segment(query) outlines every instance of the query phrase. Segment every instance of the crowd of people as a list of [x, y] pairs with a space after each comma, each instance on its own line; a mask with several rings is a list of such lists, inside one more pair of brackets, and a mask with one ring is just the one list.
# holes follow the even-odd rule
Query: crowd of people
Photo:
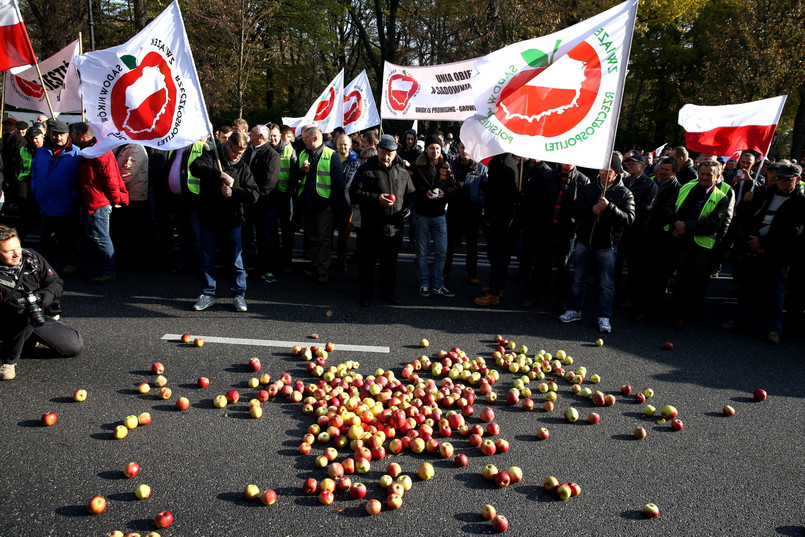
[[[379, 299], [399, 305], [395, 275], [407, 228], [409, 252], [415, 253], [419, 296], [456, 297], [448, 287], [456, 248], [466, 248], [466, 281], [481, 288], [473, 302], [482, 308], [503, 301], [511, 258], [520, 260], [514, 279], [528, 282], [528, 295], [521, 305], [529, 309], [548, 299], [561, 313], [560, 322], [580, 321], [589, 286], [596, 283], [598, 330], [610, 333], [614, 307], [630, 308], [635, 322], [663, 316], [679, 329], [698, 314], [710, 280], [726, 263], [733, 269], [738, 304], [734, 318], [723, 322], [724, 330], [760, 329], [769, 342], [779, 343], [784, 311], [800, 316], [805, 308], [805, 194], [800, 183], [804, 162], [758, 159], [759, 155], [747, 149], [736, 158], [689, 154], [683, 146], [669, 148], [660, 155], [638, 150], [613, 153], [608, 169], [594, 170], [501, 154], [482, 164], [471, 159], [462, 142], [440, 132], [424, 136], [410, 129], [398, 137], [373, 130], [348, 135], [341, 129], [324, 134], [315, 126], [303, 127], [298, 138], [291, 127], [271, 123], [252, 126], [240, 118], [181, 150], [164, 151], [129, 143], [93, 159], [81, 154], [97, 142], [90, 125], [40, 117], [32, 124], [3, 117], [2, 160], [3, 188], [0, 293], [5, 316], [25, 314], [19, 299], [20, 266], [27, 264], [52, 276], [30, 292], [51, 288], [57, 299], [62, 283], [47, 261], [55, 262], [63, 275], [86, 274], [92, 284], [110, 284], [121, 270], [154, 270], [158, 259], [170, 259], [170, 271], [198, 273], [200, 293], [192, 308], [201, 312], [215, 303], [217, 277], [225, 267], [235, 311], [247, 311], [246, 290], [249, 273], [272, 285], [293, 271], [294, 237], [302, 234], [306, 276], [324, 286], [353, 259], [359, 267], [359, 304], [369, 306], [375, 298], [375, 268], [379, 264]], [[20, 347], [4, 335], [3, 378], [12, 378]], [[483, 234], [491, 273], [482, 286], [478, 268], [478, 234]], [[20, 248], [29, 232], [39, 229], [38, 251]], [[81, 352], [77, 340], [65, 352]], [[158, 254], [144, 254], [155, 243]]]

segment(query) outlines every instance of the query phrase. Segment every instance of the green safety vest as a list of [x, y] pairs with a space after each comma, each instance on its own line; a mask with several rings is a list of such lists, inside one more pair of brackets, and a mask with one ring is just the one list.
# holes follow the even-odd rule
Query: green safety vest
[[[316, 180], [316, 190], [318, 195], [324, 198], [329, 198], [331, 193], [331, 178], [330, 174], [331, 160], [334, 150], [326, 146], [323, 146], [322, 153], [317, 165]], [[307, 150], [303, 150], [299, 156], [299, 160], [300, 168], [309, 157]], [[298, 195], [302, 194], [307, 174], [305, 174], [301, 180], [297, 191]]]
[[[726, 196], [725, 192], [720, 188], [713, 188], [701, 211], [699, 218], [704, 218], [710, 215], [717, 205], [720, 200]], [[681, 187], [676, 201], [675, 208], [677, 213], [689, 193], [698, 183], [696, 182], [689, 182]], [[709, 235], [694, 235], [694, 241], [699, 245], [707, 249], [712, 249], [716, 241], [716, 233]], [[670, 231], [670, 225], [666, 225], [664, 229]]]
[[189, 168], [193, 161], [200, 156], [206, 148], [206, 143], [198, 141], [194, 142], [190, 150], [190, 154], [188, 158], [187, 167], [187, 183], [188, 189], [192, 194], [200, 194], [200, 179], [192, 174]]
[[26, 181], [30, 179], [31, 169], [31, 165], [34, 154], [29, 151], [27, 147], [20, 148], [21, 165], [21, 169], [17, 177], [20, 182]]
[[280, 192], [286, 192], [290, 181], [290, 172], [291, 160], [294, 151], [292, 146], [290, 144], [286, 143], [280, 158], [281, 158], [281, 163], [277, 187]]

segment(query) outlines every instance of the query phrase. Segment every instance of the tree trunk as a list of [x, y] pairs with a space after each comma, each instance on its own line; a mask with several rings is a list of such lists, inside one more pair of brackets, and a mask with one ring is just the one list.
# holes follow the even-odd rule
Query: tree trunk
[[501, 0], [489, 0], [486, 16], [486, 22], [483, 34], [481, 38], [480, 51], [481, 55], [486, 55], [490, 53], [494, 50], [493, 43], [497, 24], [499, 17], [499, 12]]
[[145, 0], [133, 0], [134, 14], [134, 25], [137, 32], [141, 31], [146, 25], [147, 18], [146, 5]]
[[792, 143], [791, 156], [799, 162], [805, 155], [805, 82], [798, 87], [799, 98], [799, 102], [796, 115], [794, 121], [792, 139]]

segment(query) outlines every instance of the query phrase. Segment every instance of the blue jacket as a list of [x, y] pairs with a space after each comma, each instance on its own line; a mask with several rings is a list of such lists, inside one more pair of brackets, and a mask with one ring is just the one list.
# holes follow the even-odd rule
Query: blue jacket
[[479, 209], [483, 207], [483, 195], [487, 180], [487, 169], [485, 165], [471, 160], [465, 164], [459, 158], [455, 158], [452, 164], [454, 177], [459, 186], [458, 190], [454, 193], [450, 200], [450, 207], [460, 206], [462, 209], [475, 208]]
[[75, 216], [79, 214], [80, 202], [77, 176], [76, 172], [81, 153], [79, 148], [68, 142], [64, 149], [59, 152], [54, 158], [52, 148], [47, 144], [39, 149], [33, 159], [31, 167], [31, 185], [32, 191], [39, 205], [41, 214], [45, 216]]

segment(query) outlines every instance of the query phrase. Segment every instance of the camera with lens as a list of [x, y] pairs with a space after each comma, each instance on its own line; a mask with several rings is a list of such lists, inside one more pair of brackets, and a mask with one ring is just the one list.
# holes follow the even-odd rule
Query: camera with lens
[[24, 296], [16, 299], [18, 304], [24, 306], [26, 312], [29, 318], [29, 320], [32, 326], [37, 327], [42, 326], [45, 322], [45, 312], [39, 303], [41, 298], [41, 297], [34, 293], [28, 293]]

